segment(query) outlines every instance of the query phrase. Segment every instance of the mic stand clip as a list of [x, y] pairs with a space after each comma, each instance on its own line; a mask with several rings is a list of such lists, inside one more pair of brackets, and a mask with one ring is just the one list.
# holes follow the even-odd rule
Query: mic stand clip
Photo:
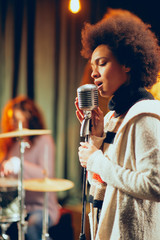
[[80, 133], [80, 137], [85, 137], [89, 135], [90, 135], [90, 131], [91, 119], [91, 111], [84, 111], [84, 118], [81, 125]]

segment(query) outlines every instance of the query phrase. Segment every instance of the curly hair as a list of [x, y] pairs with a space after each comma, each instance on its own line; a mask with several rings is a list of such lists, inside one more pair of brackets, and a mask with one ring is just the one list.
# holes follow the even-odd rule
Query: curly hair
[[158, 71], [160, 70], [160, 48], [158, 44], [158, 40], [155, 35], [151, 30], [150, 25], [144, 23], [140, 18], [135, 15], [131, 13], [127, 14], [118, 14], [112, 15], [92, 25], [87, 22], [82, 30], [82, 50], [81, 52], [82, 56], [89, 59], [91, 57], [92, 53], [99, 45], [103, 44], [107, 45], [120, 64], [130, 68], [131, 84], [136, 87], [145, 87], [150, 88], [157, 80]]
[[44, 129], [45, 127], [44, 120], [41, 112], [37, 105], [30, 99], [26, 97], [20, 96], [14, 99], [14, 103], [12, 107], [14, 112], [15, 109], [17, 109], [21, 110], [24, 114], [28, 122], [29, 128], [30, 129]]
[[[4, 133], [12, 131], [14, 131], [17, 129], [14, 129], [13, 124], [14, 110], [19, 109], [17, 110], [21, 110], [24, 114], [27, 120], [29, 129], [44, 129], [45, 125], [42, 113], [38, 107], [32, 100], [27, 97], [23, 96], [19, 96], [15, 98], [8, 101], [4, 108], [2, 112], [1, 127], [1, 131]], [[0, 162], [3, 157], [7, 152], [12, 145], [12, 144], [15, 140], [15, 138], [6, 138], [1, 141], [0, 142]], [[36, 136], [29, 136], [29, 140], [32, 142], [35, 137]]]

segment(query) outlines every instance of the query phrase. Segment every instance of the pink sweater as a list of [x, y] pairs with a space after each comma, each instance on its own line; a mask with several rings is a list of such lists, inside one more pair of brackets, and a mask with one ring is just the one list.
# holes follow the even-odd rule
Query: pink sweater
[[[24, 171], [23, 173], [24, 179], [43, 178], [44, 169], [46, 169], [48, 173], [48, 177], [51, 178], [55, 177], [54, 176], [55, 166], [55, 145], [53, 139], [50, 135], [43, 135], [35, 137], [34, 141], [30, 148], [26, 148], [24, 154]], [[44, 197], [44, 193], [41, 192], [25, 191], [25, 203], [27, 211], [28, 212], [30, 212], [37, 209], [42, 209], [43, 211]], [[59, 217], [59, 205], [57, 200], [56, 193], [52, 192], [48, 194], [48, 203], [49, 213], [54, 224], [58, 223]], [[7, 156], [7, 158], [9, 158], [15, 156], [20, 157], [20, 151], [19, 142], [16, 142], [12, 147], [9, 152]]]

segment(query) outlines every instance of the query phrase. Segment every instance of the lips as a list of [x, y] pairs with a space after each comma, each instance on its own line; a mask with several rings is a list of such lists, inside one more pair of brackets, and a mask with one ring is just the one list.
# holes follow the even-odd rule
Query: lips
[[95, 85], [99, 88], [98, 89], [102, 88], [103, 82], [99, 81], [95, 81]]

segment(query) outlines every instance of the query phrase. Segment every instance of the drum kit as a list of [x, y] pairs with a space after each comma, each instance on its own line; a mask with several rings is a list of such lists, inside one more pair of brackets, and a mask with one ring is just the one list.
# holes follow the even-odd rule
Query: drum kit
[[25, 148], [29, 146], [24, 141], [25, 136], [29, 136], [47, 134], [51, 134], [51, 130], [40, 130], [34, 129], [36, 130], [27, 129], [23, 128], [20, 122], [18, 130], [10, 132], [0, 134], [0, 138], [5, 138], [16, 137], [20, 142], [20, 174], [18, 179], [9, 178], [3, 177], [0, 178], [0, 219], [1, 233], [0, 240], [9, 240], [9, 237], [6, 233], [7, 228], [9, 227], [12, 222], [18, 222], [18, 240], [25, 240], [25, 232], [27, 227], [27, 223], [25, 221], [25, 216], [26, 216], [24, 200], [25, 196], [25, 190], [29, 191], [44, 192], [43, 221], [42, 240], [46, 240], [49, 236], [48, 231], [48, 210], [47, 206], [48, 202], [48, 192], [56, 192], [68, 190], [73, 188], [74, 184], [72, 181], [65, 179], [60, 179], [56, 178], [51, 179], [46, 176], [42, 179], [35, 179], [23, 180], [24, 156]]

